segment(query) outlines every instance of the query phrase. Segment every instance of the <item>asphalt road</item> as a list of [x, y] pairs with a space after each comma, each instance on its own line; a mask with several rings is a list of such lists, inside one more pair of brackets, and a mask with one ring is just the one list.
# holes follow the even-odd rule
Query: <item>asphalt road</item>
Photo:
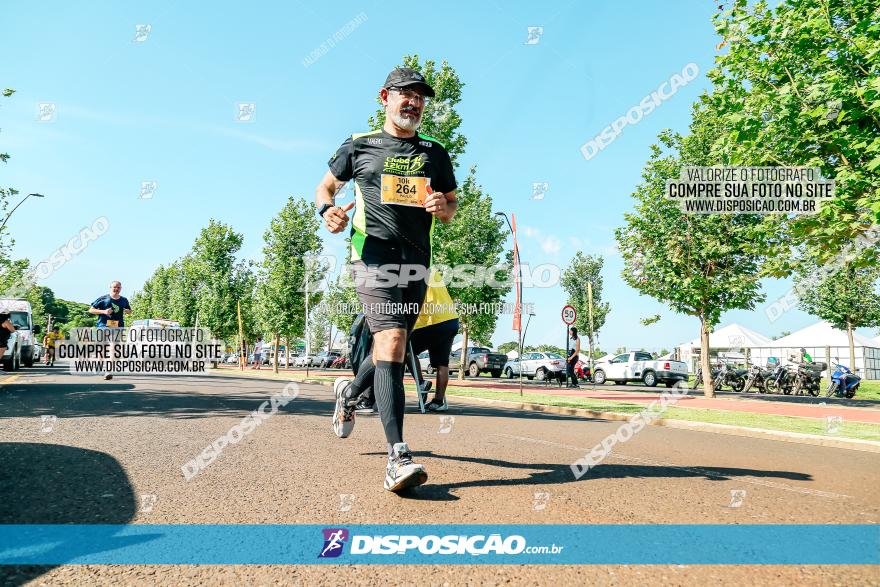
[[[107, 523], [146, 524], [229, 523], [319, 524], [414, 523], [617, 523], [877, 523], [880, 515], [880, 456], [871, 453], [649, 426], [625, 444], [618, 445], [604, 463], [576, 482], [568, 466], [619, 427], [621, 423], [452, 402], [451, 420], [409, 409], [404, 436], [430, 474], [428, 484], [403, 497], [382, 490], [386, 446], [378, 417], [360, 417], [351, 439], [336, 439], [331, 430], [332, 399], [329, 387], [302, 384], [300, 396], [187, 482], [179, 468], [273, 394], [281, 393], [283, 382], [225, 375], [138, 378], [119, 376], [109, 382], [97, 377], [71, 377], [61, 368], [36, 367], [0, 380], [0, 523]], [[55, 567], [0, 567], [0, 583], [79, 584], [585, 584], [880, 585], [876, 567], [806, 566], [437, 566], [327, 567], [265, 566], [65, 566]], [[819, 543], [804, 548], [829, 548]]]

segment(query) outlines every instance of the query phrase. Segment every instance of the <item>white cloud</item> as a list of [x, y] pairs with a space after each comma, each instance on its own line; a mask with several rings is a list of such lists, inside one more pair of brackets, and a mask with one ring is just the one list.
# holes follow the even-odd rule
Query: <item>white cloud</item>
[[562, 243], [560, 239], [552, 235], [542, 240], [541, 247], [544, 252], [548, 254], [554, 254], [558, 253], [561, 249]]
[[521, 232], [526, 236], [530, 238], [535, 237], [540, 237], [541, 233], [542, 232], [538, 229], [530, 226], [524, 225], [520, 227]]
[[273, 151], [296, 152], [327, 151], [330, 147], [323, 142], [310, 139], [284, 138], [277, 138], [246, 131], [235, 127], [240, 125], [232, 121], [231, 114], [229, 126], [214, 124], [195, 123], [145, 115], [134, 115], [90, 110], [74, 106], [69, 106], [61, 104], [58, 111], [72, 117], [117, 126], [154, 127], [160, 126], [173, 129], [185, 129], [198, 133], [222, 136], [241, 141], [253, 143]]

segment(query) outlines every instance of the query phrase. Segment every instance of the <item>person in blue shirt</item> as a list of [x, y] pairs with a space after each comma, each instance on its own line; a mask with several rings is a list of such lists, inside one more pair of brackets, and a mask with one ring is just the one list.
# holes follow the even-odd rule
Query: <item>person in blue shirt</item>
[[124, 327], [124, 314], [130, 314], [132, 311], [129, 301], [125, 297], [120, 295], [121, 291], [121, 282], [117, 281], [113, 281], [110, 285], [110, 293], [97, 298], [91, 305], [89, 309], [89, 313], [98, 316], [97, 328], [119, 328]]
[[[124, 327], [124, 314], [130, 314], [132, 311], [129, 301], [125, 297], [121, 296], [121, 281], [113, 281], [110, 285], [110, 293], [96, 299], [91, 305], [89, 309], [89, 314], [98, 315], [97, 328], [120, 328]], [[104, 376], [105, 381], [112, 379], [112, 374], [108, 373]]]

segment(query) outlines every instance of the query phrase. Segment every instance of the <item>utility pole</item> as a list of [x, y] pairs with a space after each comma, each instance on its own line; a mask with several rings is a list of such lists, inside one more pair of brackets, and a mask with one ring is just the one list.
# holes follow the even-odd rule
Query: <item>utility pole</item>
[[240, 371], [244, 370], [244, 363], [246, 360], [246, 346], [243, 333], [243, 323], [241, 314], [240, 301], [237, 301], [237, 311], [239, 331], [239, 348], [238, 352], [239, 356], [239, 363]]
[[592, 281], [587, 281], [588, 305], [589, 336], [589, 353], [590, 374], [591, 381], [593, 378], [593, 339], [594, 335], [593, 328], [593, 306], [592, 285]]
[[305, 350], [306, 356], [305, 360], [306, 364], [306, 377], [309, 378], [310, 356], [311, 356], [310, 349], [309, 322], [309, 260], [304, 257], [305, 273]]

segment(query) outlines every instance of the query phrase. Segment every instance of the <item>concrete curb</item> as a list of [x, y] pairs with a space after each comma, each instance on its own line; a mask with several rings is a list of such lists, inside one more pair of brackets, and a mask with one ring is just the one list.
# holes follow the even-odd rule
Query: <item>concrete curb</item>
[[[671, 428], [763, 439], [869, 452], [880, 453], [880, 442], [856, 439], [836, 438], [802, 433], [778, 431], [721, 424], [707, 423], [670, 419], [656, 419], [649, 424]], [[490, 405], [528, 411], [594, 418], [616, 421], [629, 421], [634, 415], [611, 412], [603, 412], [580, 408], [548, 405], [456, 395], [447, 396], [466, 403]], [[321, 385], [332, 388], [333, 382], [315, 379], [295, 380], [300, 383]], [[417, 394], [408, 391], [407, 395], [414, 396]], [[269, 379], [280, 379], [280, 377], [269, 377]]]

